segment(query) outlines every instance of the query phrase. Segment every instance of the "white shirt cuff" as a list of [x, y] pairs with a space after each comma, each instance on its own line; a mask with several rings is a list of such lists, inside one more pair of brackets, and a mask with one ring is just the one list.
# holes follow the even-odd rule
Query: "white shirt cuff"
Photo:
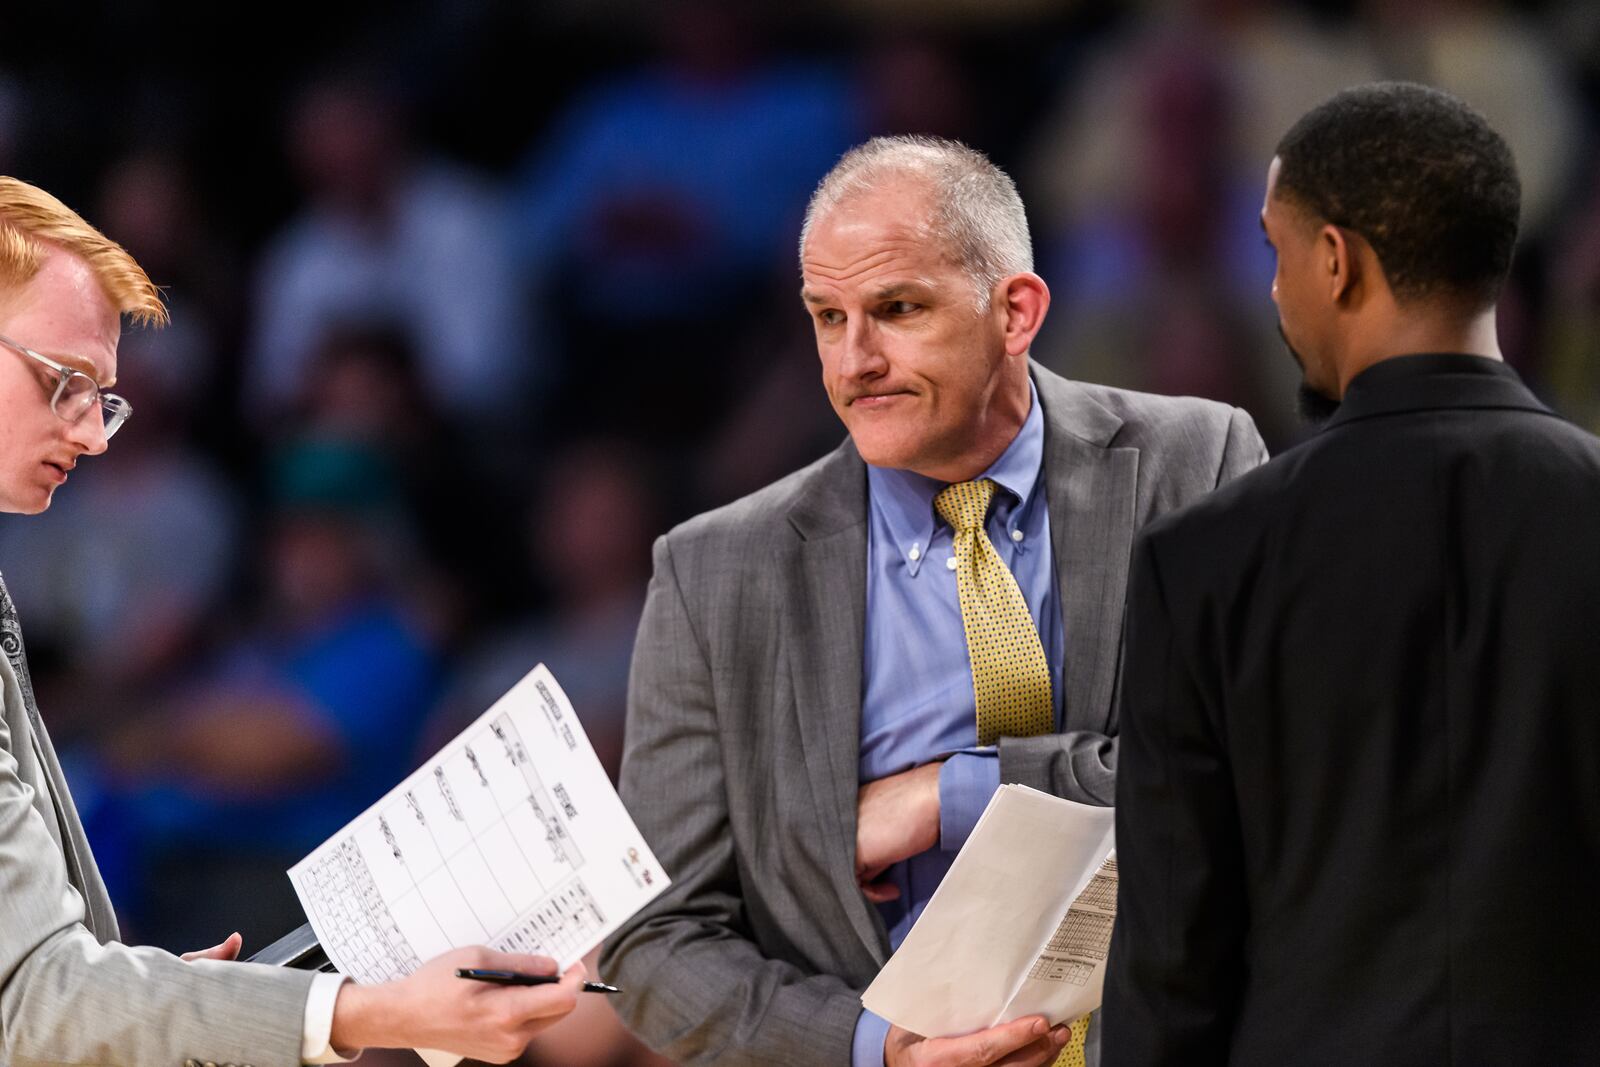
[[341, 974], [319, 973], [314, 979], [307, 996], [302, 1033], [301, 1060], [304, 1064], [314, 1065], [346, 1062], [359, 1056], [361, 1050], [355, 1050], [353, 1055], [345, 1055], [331, 1047], [331, 1031], [336, 1001], [340, 989], [349, 977]]

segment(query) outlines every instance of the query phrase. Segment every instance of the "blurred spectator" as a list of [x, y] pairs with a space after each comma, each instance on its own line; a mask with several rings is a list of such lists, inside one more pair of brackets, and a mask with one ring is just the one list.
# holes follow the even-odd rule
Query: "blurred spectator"
[[1090, 49], [1062, 99], [1041, 126], [1021, 173], [1039, 244], [1039, 258], [1057, 301], [1037, 347], [1043, 360], [1069, 376], [1145, 390], [1202, 395], [1247, 407], [1270, 445], [1280, 449], [1297, 435], [1292, 398], [1299, 376], [1277, 337], [1269, 293], [1273, 261], [1258, 229], [1262, 182], [1277, 141], [1296, 117], [1343, 87], [1377, 78], [1377, 59], [1352, 26], [1312, 22], [1292, 6], [1257, 0], [1206, 0], [1194, 5], [1147, 5], [1144, 14]]
[[[357, 443], [382, 457], [395, 475], [428, 565], [409, 576], [431, 630], [442, 643], [452, 640], [463, 627], [483, 624], [509, 611], [524, 611], [528, 589], [521, 570], [506, 564], [518, 555], [521, 533], [505, 520], [521, 470], [521, 456], [485, 446], [450, 418], [421, 376], [415, 348], [401, 328], [375, 323], [351, 327], [329, 326], [315, 342], [306, 378], [291, 410], [296, 435]], [[495, 390], [496, 382], [480, 382], [486, 396]]]
[[792, 279], [793, 250], [803, 206], [812, 186], [855, 137], [860, 124], [846, 78], [827, 63], [769, 61], [749, 6], [724, 0], [695, 0], [649, 9], [660, 61], [582, 91], [528, 158], [516, 192], [516, 237], [541, 305], [551, 309], [550, 326], [566, 354], [567, 425], [623, 430], [658, 445], [680, 445], [696, 439], [703, 425], [729, 397], [723, 371], [735, 357], [729, 339], [775, 270]]
[[[1048, 234], [1090, 225], [1101, 213], [1126, 214], [1126, 203], [1138, 187], [1129, 180], [1148, 162], [1150, 82], [1170, 60], [1208, 67], [1208, 98], [1226, 100], [1225, 124], [1210, 130], [1210, 152], [1228, 183], [1258, 191], [1278, 140], [1296, 118], [1342, 88], [1379, 78], [1378, 60], [1353, 25], [1313, 23], [1293, 7], [1264, 0], [1207, 0], [1161, 13], [1151, 11], [1091, 46], [1063, 84], [1063, 96], [1042, 115], [1022, 174], [1036, 228]], [[1255, 195], [1248, 227], [1258, 232], [1259, 195]]]
[[421, 357], [420, 370], [431, 394], [470, 431], [505, 430], [527, 415], [529, 390], [539, 379], [539, 365], [527, 346], [519, 288], [506, 245], [503, 204], [499, 193], [459, 167], [431, 157], [411, 144], [401, 103], [373, 82], [350, 77], [316, 83], [301, 94], [290, 120], [288, 155], [309, 197], [306, 208], [277, 235], [263, 254], [257, 278], [248, 385], [265, 418], [303, 390], [316, 343], [330, 325], [401, 323]]
[[164, 291], [173, 320], [161, 331], [136, 331], [121, 338], [119, 367], [143, 381], [158, 377], [163, 406], [157, 411], [140, 406], [141, 424], [161, 419], [160, 431], [188, 444], [207, 440], [234, 447], [242, 443], [238, 422], [236, 360], [219, 358], [238, 335], [242, 313], [242, 272], [236, 254], [217, 236], [207, 216], [204, 200], [183, 160], [163, 148], [146, 146], [116, 160], [100, 182], [95, 215], [108, 235], [128, 249]]
[[1366, 0], [1361, 5], [1370, 36], [1385, 61], [1385, 75], [1437, 86], [1462, 97], [1503, 133], [1515, 156], [1522, 187], [1522, 231], [1524, 239], [1535, 238], [1550, 224], [1575, 176], [1581, 119], [1570, 76], [1561, 68], [1558, 52], [1539, 25], [1509, 5], [1473, 0], [1416, 0], [1403, 4]]
[[1585, 184], [1586, 193], [1574, 206], [1573, 219], [1565, 228], [1554, 258], [1550, 282], [1550, 309], [1545, 326], [1543, 372], [1557, 410], [1592, 432], [1600, 432], [1600, 153], [1591, 164], [1591, 177]]
[[353, 445], [309, 441], [290, 448], [273, 464], [272, 491], [276, 503], [267, 523], [264, 602], [213, 655], [174, 685], [163, 707], [124, 725], [105, 747], [107, 803], [117, 805], [147, 860], [141, 903], [132, 923], [155, 944], [206, 943], [204, 938], [238, 928], [258, 947], [303, 921], [284, 870], [408, 773], [424, 713], [435, 695], [436, 655], [408, 616], [405, 593], [407, 541], [398, 485], [382, 458]]
[[[1269, 294], [1272, 260], [1259, 232], [1260, 188], [1269, 156], [1246, 164], [1237, 157], [1241, 87], [1221, 57], [1228, 53], [1201, 31], [1180, 34], [1161, 29], [1107, 46], [1116, 64], [1091, 63], [1088, 69], [1116, 79], [1117, 91], [1091, 80], [1083, 82], [1065, 134], [1050, 128], [1033, 153], [1030, 177], [1054, 190], [1038, 220], [1041, 272], [1054, 291], [1054, 307], [1034, 350], [1038, 359], [1070, 377], [1159, 393], [1205, 396], [1245, 407], [1258, 417], [1264, 437], [1281, 446], [1290, 436], [1295, 373], [1276, 336]], [[1071, 138], [1101, 124], [1115, 125], [1117, 183], [1103, 187], [1099, 198], [1063, 183], [1064, 176], [1040, 172], [1070, 152]]]
[[738, 403], [730, 404], [692, 460], [694, 493], [673, 495], [669, 524], [754, 491], [836, 447], [845, 432], [819, 384], [820, 369], [811, 321], [798, 297], [798, 287], [791, 276], [784, 280], [792, 284], [774, 285], [761, 307], [765, 312], [755, 317], [737, 339], [739, 350], [754, 354], [733, 372]]
[[614, 778], [619, 766], [629, 663], [650, 570], [650, 544], [662, 529], [647, 467], [639, 455], [616, 440], [596, 440], [577, 443], [553, 456], [537, 495], [525, 513], [526, 553], [539, 581], [549, 591], [549, 607], [468, 649], [451, 688], [433, 718], [425, 747], [431, 751], [471, 722], [540, 661], [547, 665], [567, 692], [603, 765]]
[[899, 34], [882, 36], [867, 47], [855, 65], [864, 120], [862, 138], [882, 135], [927, 134], [965, 141], [982, 139], [985, 131], [980, 120], [981, 114], [970, 72], [952, 45], [934, 36], [909, 36]]

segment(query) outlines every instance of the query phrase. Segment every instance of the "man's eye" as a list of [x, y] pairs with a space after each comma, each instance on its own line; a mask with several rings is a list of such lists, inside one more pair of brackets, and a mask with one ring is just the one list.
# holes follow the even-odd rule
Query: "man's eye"
[[893, 301], [886, 305], [885, 311], [891, 315], [906, 315], [918, 310], [919, 305], [913, 303], [908, 301]]
[[844, 320], [844, 316], [842, 312], [830, 309], [818, 312], [815, 317], [819, 323], [830, 326], [841, 324]]

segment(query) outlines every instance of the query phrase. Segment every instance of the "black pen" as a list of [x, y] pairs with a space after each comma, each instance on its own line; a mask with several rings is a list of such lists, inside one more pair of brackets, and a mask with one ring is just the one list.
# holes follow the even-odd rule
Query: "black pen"
[[[525, 986], [555, 984], [561, 980], [561, 975], [533, 975], [510, 971], [472, 968], [460, 968], [455, 971], [456, 977], [502, 985], [517, 986]], [[599, 982], [587, 981], [583, 983], [582, 991], [592, 993], [617, 994], [622, 992], [619, 988]]]

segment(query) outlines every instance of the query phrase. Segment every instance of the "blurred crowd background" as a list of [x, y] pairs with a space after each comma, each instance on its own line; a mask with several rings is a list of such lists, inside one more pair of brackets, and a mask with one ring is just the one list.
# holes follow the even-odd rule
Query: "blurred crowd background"
[[[0, 170], [49, 188], [130, 249], [169, 294], [173, 326], [124, 336], [119, 387], [136, 411], [106, 456], [83, 463], [41, 518], [0, 517], [0, 566], [20, 608], [37, 688], [130, 940], [197, 949], [239, 928], [256, 949], [302, 921], [284, 870], [461, 729], [538, 660], [552, 666], [613, 774], [621, 743], [627, 665], [656, 533], [815, 458], [843, 436], [819, 387], [809, 324], [797, 300], [796, 234], [808, 192], [844, 149], [876, 133], [926, 132], [979, 146], [1019, 180], [1054, 305], [1034, 354], [1068, 376], [1153, 391], [1208, 396], [1249, 409], [1275, 452], [1295, 442], [1294, 369], [1277, 338], [1258, 209], [1274, 142], [1299, 114], [1343, 86], [1391, 76], [1457, 91], [1513, 143], [1525, 182], [1524, 237], [1500, 324], [1505, 353], [1544, 398], [1581, 425], [1600, 428], [1600, 8], [1590, 1], [1073, 3], [1048, 0], [837, 0], [772, 8], [726, 0], [405, 0], [252, 6], [125, 0], [102, 5], [12, 5], [0, 53]], [[552, 1031], [528, 1062], [599, 1067], [652, 1062], [593, 1003], [577, 1023]]]

